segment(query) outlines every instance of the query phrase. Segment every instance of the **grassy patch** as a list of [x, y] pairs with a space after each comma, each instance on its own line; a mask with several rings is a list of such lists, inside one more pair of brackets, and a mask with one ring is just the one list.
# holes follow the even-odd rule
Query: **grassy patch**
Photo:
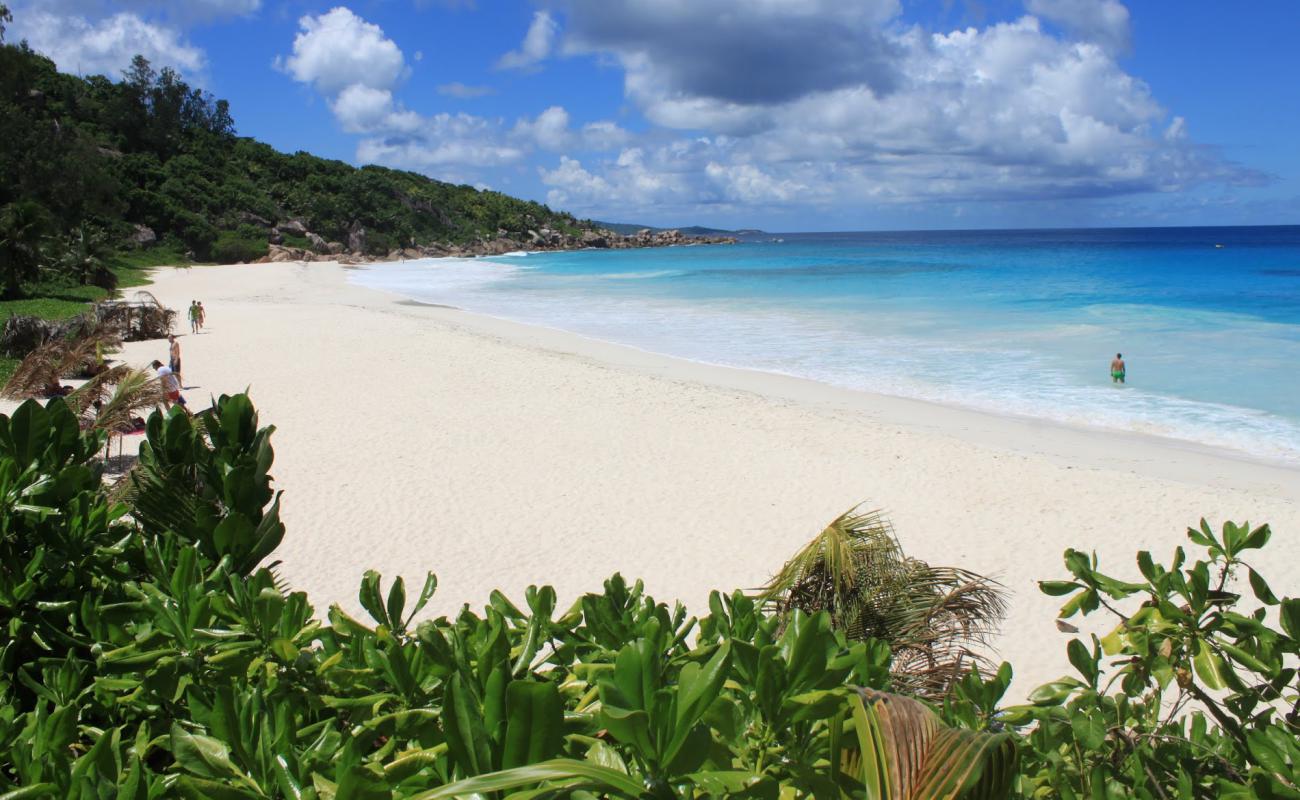
[[[12, 316], [33, 316], [50, 320], [68, 319], [85, 311], [88, 305], [108, 298], [109, 293], [100, 287], [54, 282], [44, 282], [27, 286], [28, 297], [18, 300], [0, 301], [0, 326]], [[126, 290], [148, 284], [150, 268], [161, 266], [190, 264], [181, 252], [167, 248], [161, 247], [144, 250], [124, 251], [107, 258], [108, 265], [117, 276], [119, 294], [129, 294]], [[0, 385], [9, 379], [21, 359], [0, 357]]]

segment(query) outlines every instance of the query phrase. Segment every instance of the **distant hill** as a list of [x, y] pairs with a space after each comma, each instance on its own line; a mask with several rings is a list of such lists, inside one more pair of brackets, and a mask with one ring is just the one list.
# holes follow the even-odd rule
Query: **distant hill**
[[23, 45], [0, 45], [0, 269], [14, 273], [5, 290], [11, 297], [57, 256], [92, 241], [107, 249], [160, 247], [198, 260], [249, 261], [268, 255], [268, 245], [278, 242], [321, 251], [382, 255], [394, 249], [432, 245], [457, 246], [490, 240], [536, 241], [539, 230], [572, 242], [593, 226], [538, 203], [377, 166], [358, 167], [300, 152], [287, 155], [251, 138], [237, 136], [229, 104], [185, 83], [171, 68], [156, 69], [139, 56], [121, 81], [99, 76], [84, 78], [59, 72], [52, 61]]
[[675, 228], [664, 228], [652, 226], [626, 223], [616, 223], [597, 221], [592, 221], [592, 225], [598, 228], [610, 230], [623, 235], [633, 234], [642, 230], [648, 230], [655, 232], [675, 229], [686, 235], [697, 236], [726, 236], [759, 235], [764, 232], [756, 229], [730, 230], [699, 226], [694, 226]]

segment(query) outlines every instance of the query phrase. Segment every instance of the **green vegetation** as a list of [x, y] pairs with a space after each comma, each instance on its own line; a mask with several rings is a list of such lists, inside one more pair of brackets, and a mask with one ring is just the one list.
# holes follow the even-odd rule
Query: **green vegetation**
[[418, 174], [370, 166], [359, 168], [303, 153], [285, 154], [236, 133], [228, 104], [186, 84], [171, 68], [156, 69], [140, 56], [117, 82], [99, 75], [85, 78], [59, 73], [52, 62], [21, 44], [4, 44], [0, 25], [0, 291], [7, 300], [41, 293], [41, 286], [54, 280], [113, 289], [121, 275], [114, 261], [168, 262], [253, 260], [266, 254], [275, 223], [294, 219], [303, 225], [284, 232], [289, 243], [304, 248], [311, 244], [300, 232], [308, 230], [349, 250], [378, 254], [413, 245], [462, 244], [506, 234], [526, 241], [528, 230], [546, 228], [573, 235], [590, 226], [566, 214], [498, 193], [434, 181]]
[[[1267, 544], [1269, 528], [1225, 525], [1220, 535], [1203, 525], [1188, 535], [1205, 559], [1190, 563], [1181, 548], [1167, 567], [1140, 553], [1141, 581], [1112, 578], [1084, 553], [1066, 552], [1070, 580], [1044, 583], [1044, 592], [1067, 597], [1063, 617], [1114, 609], [1120, 625], [1105, 637], [1069, 643], [1069, 659], [1079, 673], [1037, 689], [1026, 706], [1001, 706], [1012, 669], [967, 673], [933, 706], [898, 694], [889, 642], [855, 629], [857, 615], [806, 612], [779, 591], [770, 602], [715, 591], [702, 618], [658, 603], [618, 575], [562, 611], [551, 587], [529, 587], [520, 605], [494, 591], [480, 613], [421, 619], [438, 583], [431, 573], [417, 593], [368, 571], [358, 589], [364, 622], [334, 606], [319, 620], [304, 594], [291, 591], [266, 563], [286, 534], [272, 482], [271, 428], [262, 428], [247, 396], [221, 397], [209, 413], [152, 415], [136, 469], [115, 486], [105, 486], [97, 460], [107, 432], [82, 430], [65, 401], [27, 402], [0, 424], [0, 794], [5, 797], [256, 798], [631, 797], [1114, 798], [1298, 797], [1296, 658], [1300, 657], [1300, 599], [1277, 597], [1247, 556]], [[1247, 580], [1258, 608], [1243, 609], [1231, 575]]]

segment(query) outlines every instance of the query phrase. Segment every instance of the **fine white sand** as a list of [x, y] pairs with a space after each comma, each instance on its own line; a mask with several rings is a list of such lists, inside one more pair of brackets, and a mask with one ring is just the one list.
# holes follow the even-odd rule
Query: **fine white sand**
[[[1136, 575], [1134, 552], [1144, 548], [1166, 561], [1198, 518], [1272, 523], [1275, 538], [1256, 564], [1280, 594], [1300, 590], [1300, 472], [1169, 441], [1001, 417], [837, 389], [786, 377], [706, 366], [398, 298], [349, 285], [344, 266], [314, 262], [160, 270], [151, 291], [182, 314], [192, 298], [203, 300], [209, 321], [203, 334], [181, 336], [186, 393], [193, 408], [207, 407], [209, 396], [249, 389], [264, 424], [275, 424], [276, 479], [288, 534], [277, 555], [291, 585], [308, 591], [320, 614], [333, 602], [358, 615], [357, 585], [366, 568], [419, 585], [427, 569], [440, 577], [432, 612], [453, 615], [464, 602], [479, 608], [495, 587], [520, 601], [527, 584], [553, 584], [565, 605], [615, 572], [644, 579], [654, 597], [704, 614], [710, 589], [756, 588], [829, 520], [859, 502], [887, 510], [909, 555], [994, 575], [1009, 588], [1010, 610], [997, 651], [1017, 669], [1012, 696], [1071, 671], [1054, 617], [1059, 600], [1039, 594], [1034, 581], [1066, 577], [1061, 557], [1065, 547], [1095, 550], [1113, 574]], [[127, 344], [123, 357], [132, 364], [167, 358], [165, 341]]]

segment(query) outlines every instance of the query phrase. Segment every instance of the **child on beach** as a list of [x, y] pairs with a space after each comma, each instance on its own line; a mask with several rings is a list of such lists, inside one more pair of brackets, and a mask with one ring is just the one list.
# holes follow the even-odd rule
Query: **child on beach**
[[1111, 364], [1111, 375], [1113, 383], [1125, 384], [1126, 366], [1121, 353], [1117, 353], [1115, 358]]

